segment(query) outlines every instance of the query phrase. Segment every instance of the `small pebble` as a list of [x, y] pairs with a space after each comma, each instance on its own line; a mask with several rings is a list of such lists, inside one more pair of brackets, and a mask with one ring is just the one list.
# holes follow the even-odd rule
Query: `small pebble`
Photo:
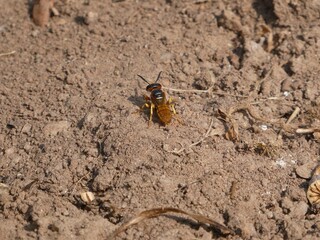
[[309, 207], [307, 203], [302, 201], [298, 202], [292, 209], [291, 207], [291, 211], [290, 216], [293, 218], [298, 220], [299, 219], [303, 219], [308, 210]]
[[26, 124], [22, 127], [22, 128], [21, 132], [26, 134], [30, 133], [32, 126], [32, 125], [28, 123]]
[[31, 151], [32, 147], [30, 143], [28, 142], [26, 143], [25, 144], [23, 148], [26, 152], [27, 153], [29, 153]]
[[40, 31], [39, 30], [35, 30], [31, 32], [31, 36], [33, 37], [37, 37], [39, 35]]
[[268, 219], [272, 219], [274, 217], [274, 213], [270, 211], [268, 211], [267, 210], [266, 215]]
[[13, 147], [6, 149], [5, 152], [6, 155], [11, 155], [15, 152], [15, 148]]
[[57, 122], [53, 122], [46, 125], [43, 130], [44, 135], [48, 137], [51, 136], [56, 136], [57, 134], [66, 130], [70, 127], [71, 124], [67, 121], [59, 121]]
[[86, 15], [84, 20], [85, 24], [89, 25], [95, 22], [96, 22], [97, 18], [98, 18], [98, 14], [95, 12], [91, 12], [91, 11], [86, 14], [88, 15]]
[[293, 202], [287, 197], [286, 197], [281, 201], [281, 205], [282, 209], [287, 210], [291, 210], [293, 207]]
[[310, 161], [311, 162], [307, 162], [307, 163], [300, 166], [296, 168], [296, 174], [300, 177], [304, 179], [310, 179], [311, 177], [312, 171], [315, 165], [314, 163]]

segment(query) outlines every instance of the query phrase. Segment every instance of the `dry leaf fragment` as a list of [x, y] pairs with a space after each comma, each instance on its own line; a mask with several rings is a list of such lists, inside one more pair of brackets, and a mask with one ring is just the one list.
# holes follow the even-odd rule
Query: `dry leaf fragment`
[[239, 140], [239, 135], [238, 126], [233, 122], [234, 124], [230, 126], [226, 133], [225, 134], [225, 138], [230, 141], [233, 141], [234, 142]]
[[264, 24], [263, 24], [261, 25], [260, 26], [260, 31], [258, 33], [260, 36], [265, 38], [264, 44], [264, 48], [267, 52], [271, 52], [273, 50], [274, 46], [273, 39], [273, 35], [272, 31], [270, 27]]
[[239, 139], [239, 129], [238, 125], [234, 120], [231, 115], [232, 114], [232, 110], [228, 110], [230, 111], [227, 113], [218, 108], [218, 115], [229, 125], [227, 129], [225, 134], [225, 138], [230, 141], [238, 141]]
[[196, 214], [189, 213], [179, 209], [169, 207], [167, 208], [156, 208], [144, 211], [140, 213], [135, 217], [130, 220], [126, 223], [119, 227], [116, 231], [111, 234], [108, 239], [112, 239], [122, 232], [129, 228], [129, 227], [142, 221], [146, 219], [147, 219], [160, 216], [160, 215], [165, 214], [169, 212], [178, 213], [186, 215], [194, 219], [200, 223], [204, 224], [208, 224], [217, 229], [221, 231], [222, 234], [234, 234], [234, 232], [230, 229], [223, 225], [205, 216]]

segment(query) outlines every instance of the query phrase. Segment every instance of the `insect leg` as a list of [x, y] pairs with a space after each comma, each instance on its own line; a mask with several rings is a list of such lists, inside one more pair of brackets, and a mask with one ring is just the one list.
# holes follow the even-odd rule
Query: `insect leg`
[[173, 105], [174, 100], [170, 97], [169, 96], [168, 103], [170, 107], [170, 109], [173, 113], [173, 115], [174, 119], [175, 119], [181, 124], [183, 124], [183, 122], [179, 117], [176, 112], [174, 104]]
[[176, 113], [176, 112], [173, 102], [175, 101], [170, 97], [169, 96], [168, 103], [169, 105], [171, 110], [175, 115]]
[[146, 108], [150, 108], [150, 104], [148, 103], [146, 103], [140, 107], [140, 111], [142, 111]]
[[150, 108], [151, 104], [150, 98], [146, 95], [144, 95], [144, 98], [146, 102], [140, 107], [140, 111], [142, 111], [146, 108]]
[[174, 104], [170, 104], [171, 109], [174, 114], [176, 115], [177, 114], [175, 109]]
[[146, 102], [150, 102], [151, 100], [149, 96], [145, 95], [143, 95], [144, 98]]
[[152, 120], [153, 112], [154, 107], [155, 109], [155, 105], [152, 103], [151, 102], [150, 109], [150, 116], [148, 125], [150, 125], [150, 124]]

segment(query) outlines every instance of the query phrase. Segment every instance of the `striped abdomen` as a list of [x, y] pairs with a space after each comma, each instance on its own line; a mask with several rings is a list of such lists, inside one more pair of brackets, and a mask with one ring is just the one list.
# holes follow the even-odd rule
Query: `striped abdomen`
[[162, 104], [164, 105], [160, 105], [156, 106], [156, 109], [159, 120], [165, 125], [169, 124], [171, 122], [172, 116], [172, 111], [171, 113], [170, 106], [167, 104]]

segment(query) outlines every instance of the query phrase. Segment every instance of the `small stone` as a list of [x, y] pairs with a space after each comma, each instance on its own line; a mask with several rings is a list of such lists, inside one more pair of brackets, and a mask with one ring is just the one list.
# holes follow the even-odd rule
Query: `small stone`
[[55, 122], [47, 124], [44, 128], [43, 131], [45, 135], [45, 136], [50, 137], [56, 136], [57, 134], [66, 130], [70, 127], [71, 124], [67, 121], [57, 121], [59, 122]]
[[308, 210], [309, 207], [307, 203], [302, 201], [299, 202], [293, 207], [291, 212], [290, 215], [292, 218], [297, 219], [303, 219]]
[[10, 201], [9, 190], [9, 186], [3, 183], [0, 183], [0, 204], [4, 204]]
[[[316, 217], [316, 215], [314, 214], [308, 214], [306, 217], [307, 220], [314, 220]], [[320, 223], [320, 222], [319, 221], [319, 223]]]
[[26, 143], [25, 144], [23, 148], [26, 152], [27, 153], [29, 153], [31, 151], [32, 147], [30, 143], [28, 142]]
[[167, 152], [171, 151], [170, 150], [170, 146], [167, 144], [163, 144], [163, 150]]
[[272, 211], [268, 211], [267, 210], [266, 215], [268, 219], [272, 219], [274, 217], [274, 213]]
[[22, 127], [22, 128], [21, 132], [26, 134], [30, 133], [32, 126], [32, 125], [28, 123], [26, 124]]
[[311, 177], [312, 171], [314, 167], [315, 164], [314, 163], [310, 161], [311, 162], [307, 162], [307, 163], [300, 166], [296, 168], [296, 174], [300, 177], [304, 179], [310, 179]]
[[66, 210], [60, 213], [64, 216], [69, 216], [70, 214], [68, 210]]
[[35, 38], [39, 35], [40, 31], [39, 30], [35, 30], [31, 32], [31, 36]]
[[282, 208], [286, 213], [293, 208], [293, 202], [287, 197], [285, 197], [281, 202], [281, 206]]
[[6, 149], [5, 152], [6, 155], [12, 155], [14, 153], [15, 149], [16, 148], [13, 147]]
[[313, 135], [315, 139], [315, 140], [319, 142], [320, 140], [320, 132], [316, 131], [313, 133]]
[[87, 13], [84, 20], [85, 24], [89, 25], [90, 24], [94, 23], [97, 19], [98, 18], [98, 14], [95, 12], [90, 11], [90, 12]]

